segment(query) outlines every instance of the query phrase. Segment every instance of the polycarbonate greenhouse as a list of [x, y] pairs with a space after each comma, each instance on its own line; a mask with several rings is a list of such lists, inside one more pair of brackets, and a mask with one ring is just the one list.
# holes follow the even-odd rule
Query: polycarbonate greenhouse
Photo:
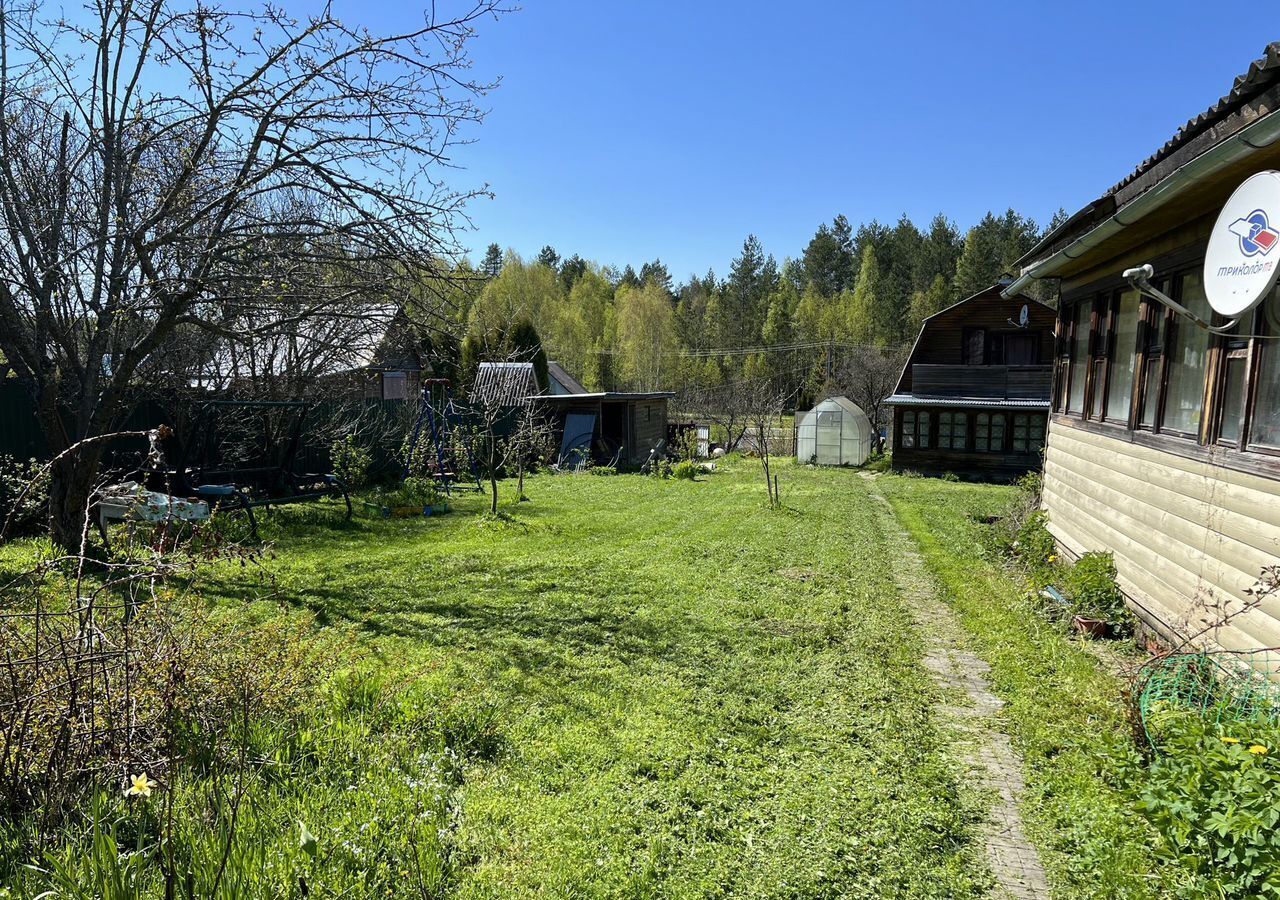
[[820, 465], [860, 465], [866, 461], [871, 451], [873, 440], [873, 428], [865, 412], [846, 397], [839, 396], [826, 399], [807, 412], [799, 414], [797, 425], [797, 460], [802, 463], [815, 462]]

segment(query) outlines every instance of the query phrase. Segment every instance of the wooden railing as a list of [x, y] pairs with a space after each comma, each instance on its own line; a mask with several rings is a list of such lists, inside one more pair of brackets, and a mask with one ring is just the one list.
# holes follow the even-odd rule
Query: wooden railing
[[915, 364], [912, 368], [912, 393], [918, 396], [959, 397], [972, 397], [990, 399], [1024, 399], [1049, 400], [1052, 372], [1052, 366], [990, 366]]

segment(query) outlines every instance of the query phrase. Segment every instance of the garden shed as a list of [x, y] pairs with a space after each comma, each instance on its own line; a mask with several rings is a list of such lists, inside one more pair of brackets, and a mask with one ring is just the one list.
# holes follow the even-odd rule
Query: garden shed
[[796, 424], [797, 458], [799, 462], [814, 462], [820, 465], [862, 465], [870, 454], [874, 436], [871, 423], [862, 409], [846, 397], [838, 396], [826, 399], [807, 412], [800, 414]]

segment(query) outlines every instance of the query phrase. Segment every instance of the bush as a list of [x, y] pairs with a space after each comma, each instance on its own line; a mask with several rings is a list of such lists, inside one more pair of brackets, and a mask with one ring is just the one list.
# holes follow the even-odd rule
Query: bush
[[1197, 712], [1170, 711], [1151, 720], [1162, 752], [1151, 765], [1137, 804], [1165, 839], [1161, 852], [1193, 872], [1196, 880], [1182, 891], [1182, 896], [1235, 898], [1280, 897], [1280, 841], [1276, 837], [1280, 816], [1280, 726], [1243, 723], [1217, 725]]
[[350, 433], [332, 443], [330, 451], [333, 472], [349, 489], [359, 489], [367, 484], [369, 472], [372, 465], [372, 454], [369, 448], [362, 445], [358, 442], [355, 435]]
[[1100, 619], [1116, 624], [1124, 624], [1128, 622], [1129, 613], [1116, 580], [1116, 571], [1112, 553], [1095, 551], [1086, 553], [1065, 572], [1064, 584], [1075, 613], [1084, 617]]
[[0, 455], [0, 529], [4, 528], [6, 522], [12, 517], [8, 531], [10, 536], [35, 532], [42, 526], [48, 507], [49, 478], [36, 459], [21, 460], [5, 455]]
[[694, 480], [698, 474], [702, 471], [701, 466], [695, 462], [690, 460], [684, 460], [677, 463], [670, 468], [670, 475], [676, 479], [687, 480]]
[[595, 465], [588, 468], [589, 475], [602, 476], [607, 477], [617, 475], [617, 467], [605, 465]]
[[383, 489], [376, 493], [376, 501], [383, 505], [392, 507], [429, 506], [438, 506], [444, 502], [444, 494], [434, 479], [423, 477], [410, 477], [394, 488]]

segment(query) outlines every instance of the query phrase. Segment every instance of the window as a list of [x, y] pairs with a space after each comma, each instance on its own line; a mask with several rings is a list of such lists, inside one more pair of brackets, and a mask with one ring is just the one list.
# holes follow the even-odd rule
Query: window
[[938, 430], [938, 448], [943, 449], [964, 450], [967, 445], [967, 432], [968, 414], [964, 412], [942, 412], [938, 414], [939, 419]]
[[[1250, 443], [1273, 448], [1280, 447], [1280, 340], [1266, 340], [1260, 342], [1262, 346], [1259, 378], [1257, 382], [1257, 396], [1253, 418]], [[1266, 302], [1276, 302], [1276, 298], [1272, 297]]]
[[383, 400], [403, 400], [408, 398], [407, 377], [406, 372], [384, 372], [382, 378]]
[[964, 365], [986, 365], [986, 329], [974, 328], [966, 328], [963, 336], [962, 361]]
[[906, 410], [902, 412], [901, 444], [903, 448], [925, 449], [929, 448], [930, 428], [930, 414], [924, 411]]
[[[1172, 326], [1173, 332], [1168, 361], [1168, 370], [1162, 429], [1193, 435], [1198, 434], [1204, 397], [1205, 370], [1210, 334], [1180, 314]], [[1201, 273], [1197, 271], [1182, 276], [1180, 303], [1203, 320], [1210, 320], [1212, 312], [1204, 293]]]
[[1113, 318], [1111, 345], [1111, 359], [1106, 401], [1105, 418], [1110, 421], [1127, 423], [1129, 419], [1136, 362], [1136, 356], [1141, 294], [1136, 291], [1127, 291], [1120, 296]]
[[1084, 409], [1085, 392], [1091, 319], [1091, 303], [1081, 302], [1074, 307], [1072, 321], [1069, 378], [1070, 383], [1067, 407], [1068, 413], [1082, 413]]
[[1154, 428], [1158, 410], [1163, 356], [1162, 332], [1165, 328], [1165, 321], [1170, 315], [1164, 307], [1152, 301], [1147, 300], [1142, 303], [1142, 313], [1139, 330], [1143, 355], [1139, 404], [1139, 424], [1144, 427]]
[[1246, 322], [1252, 317], [1245, 317], [1222, 342], [1222, 361], [1220, 414], [1217, 439], [1238, 446], [1241, 438], [1246, 398], [1246, 376], [1250, 351], [1250, 340], [1243, 336], [1247, 331]]
[[978, 412], [975, 417], [974, 440], [974, 450], [982, 452], [1000, 452], [1004, 450], [1006, 421], [1004, 413], [994, 413]]
[[1012, 451], [1022, 453], [1038, 452], [1044, 447], [1045, 419], [1044, 415], [1026, 414], [1015, 414], [1013, 418]]

